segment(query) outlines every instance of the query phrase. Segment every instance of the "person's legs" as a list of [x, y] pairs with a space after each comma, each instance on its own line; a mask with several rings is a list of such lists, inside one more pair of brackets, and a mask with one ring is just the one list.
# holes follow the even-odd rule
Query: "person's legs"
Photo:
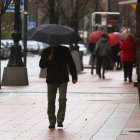
[[122, 64], [120, 56], [117, 56], [118, 69], [122, 69]]
[[102, 62], [101, 61], [101, 57], [97, 57], [97, 61], [96, 65], [97, 69], [96, 68], [97, 72], [98, 76], [99, 74], [99, 78], [101, 78], [101, 66]]
[[127, 66], [127, 62], [123, 62], [123, 66], [124, 76], [124, 81], [127, 81], [128, 73], [128, 72], [127, 68], [128, 70]]
[[62, 122], [64, 121], [66, 108], [66, 104], [67, 98], [66, 99], [67, 87], [67, 83], [63, 83], [59, 85], [59, 109], [57, 115], [57, 122], [63, 123]]
[[102, 70], [103, 68], [102, 74], [102, 78], [105, 79], [105, 72], [107, 65], [108, 62], [106, 61], [110, 61], [106, 58], [108, 57], [102, 57]]
[[57, 85], [48, 84], [48, 111], [47, 111], [50, 124], [54, 124], [54, 126], [56, 122], [55, 109], [55, 102], [57, 90]]
[[128, 62], [128, 74], [129, 82], [132, 82], [132, 76], [133, 64], [132, 62]]
[[94, 67], [95, 61], [95, 57], [92, 53], [91, 58], [91, 74], [93, 74]]

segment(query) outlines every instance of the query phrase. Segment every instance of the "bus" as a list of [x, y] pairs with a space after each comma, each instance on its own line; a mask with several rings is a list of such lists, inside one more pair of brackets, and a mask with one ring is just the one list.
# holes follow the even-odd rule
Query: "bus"
[[120, 13], [118, 12], [93, 12], [92, 15], [92, 27], [93, 31], [97, 30], [101, 30], [109, 33], [115, 32], [119, 32], [120, 30], [121, 24], [121, 20]]

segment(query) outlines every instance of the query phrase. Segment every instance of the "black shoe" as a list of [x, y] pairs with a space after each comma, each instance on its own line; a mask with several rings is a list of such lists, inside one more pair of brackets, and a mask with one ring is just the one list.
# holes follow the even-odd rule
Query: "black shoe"
[[132, 79], [129, 79], [129, 83], [132, 83]]
[[49, 127], [47, 127], [51, 129], [55, 128], [55, 123], [50, 123]]
[[100, 79], [101, 79], [101, 74], [98, 74]]
[[125, 81], [127, 81], [126, 77], [124, 80]]
[[62, 122], [58, 122], [57, 126], [59, 127], [63, 127], [63, 123]]
[[105, 76], [103, 74], [102, 78], [105, 79]]

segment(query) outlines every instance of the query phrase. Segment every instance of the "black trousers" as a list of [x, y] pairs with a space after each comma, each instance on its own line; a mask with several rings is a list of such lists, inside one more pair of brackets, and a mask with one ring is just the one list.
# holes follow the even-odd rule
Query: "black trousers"
[[[95, 58], [96, 58], [95, 55], [91, 54], [91, 74], [93, 74], [94, 67], [95, 65], [95, 61], [96, 63]], [[97, 71], [96, 72], [97, 74]]]
[[[107, 56], [97, 56], [97, 73], [100, 77], [102, 77], [100, 76], [104, 77], [106, 68], [107, 60]], [[103, 75], [101, 75], [101, 74], [102, 74]]]
[[132, 80], [132, 76], [133, 66], [133, 62], [123, 62], [123, 67], [124, 75], [124, 79], [130, 78], [128, 79], [131, 80]]
[[[48, 111], [47, 111], [50, 124], [51, 123], [56, 123], [56, 121], [59, 122], [63, 122], [65, 117], [66, 105], [67, 98], [66, 97], [67, 87], [67, 83], [63, 83], [59, 85], [55, 84], [47, 84], [48, 90]], [[59, 92], [59, 104], [58, 111], [56, 111], [55, 103], [57, 91], [58, 88]], [[57, 116], [56, 117], [55, 112], [57, 112]]]

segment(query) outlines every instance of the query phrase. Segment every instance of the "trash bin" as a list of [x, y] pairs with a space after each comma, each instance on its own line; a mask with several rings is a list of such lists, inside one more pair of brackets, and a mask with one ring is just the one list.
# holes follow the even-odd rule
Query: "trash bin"
[[40, 73], [39, 78], [46, 78], [47, 72], [46, 73], [46, 68], [44, 69], [40, 69]]
[[75, 50], [72, 50], [71, 52], [73, 59], [75, 63], [77, 72], [80, 73], [82, 70], [82, 62], [80, 56], [79, 51]]

